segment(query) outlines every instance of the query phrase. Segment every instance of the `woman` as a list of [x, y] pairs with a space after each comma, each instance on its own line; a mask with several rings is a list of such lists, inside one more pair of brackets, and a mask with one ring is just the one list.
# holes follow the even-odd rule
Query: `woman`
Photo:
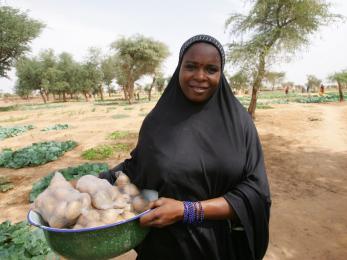
[[260, 259], [264, 256], [268, 243], [268, 228], [270, 204], [270, 195], [264, 165], [262, 149], [254, 124], [248, 114], [232, 93], [223, 73], [225, 58], [222, 45], [213, 37], [205, 35], [197, 35], [185, 42], [181, 48], [178, 66], [165, 91], [154, 108], [145, 119], [140, 130], [138, 144], [131, 154], [131, 159], [126, 160], [109, 172], [100, 174], [100, 178], [105, 178], [114, 184], [116, 171], [121, 170], [140, 188], [153, 189], [158, 191], [161, 198], [151, 204], [154, 210], [140, 218], [141, 225], [153, 227], [144, 241], [137, 249], [139, 259]]

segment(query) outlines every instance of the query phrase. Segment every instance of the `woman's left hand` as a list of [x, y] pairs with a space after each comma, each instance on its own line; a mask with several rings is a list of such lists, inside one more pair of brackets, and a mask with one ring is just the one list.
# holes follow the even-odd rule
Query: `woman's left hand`
[[140, 224], [143, 226], [159, 227], [160, 228], [174, 223], [178, 221], [183, 219], [184, 208], [182, 200], [180, 201], [168, 198], [159, 198], [158, 200], [151, 202], [150, 207], [153, 210], [146, 214], [140, 218]]

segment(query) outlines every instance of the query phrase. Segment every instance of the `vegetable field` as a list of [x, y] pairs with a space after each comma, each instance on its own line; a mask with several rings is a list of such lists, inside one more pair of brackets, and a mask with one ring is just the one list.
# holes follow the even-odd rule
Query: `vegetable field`
[[[347, 254], [347, 189], [345, 184], [347, 180], [347, 104], [335, 102], [335, 94], [330, 94], [320, 97], [313, 95], [309, 97], [291, 93], [287, 96], [282, 93], [260, 93], [255, 122], [263, 145], [266, 167], [269, 179], [273, 202], [271, 211], [270, 238], [269, 250], [264, 260], [289, 259], [344, 259]], [[34, 198], [47, 187], [55, 171], [60, 170], [66, 179], [70, 180], [88, 173], [95, 174], [115, 165], [129, 156], [129, 152], [135, 147], [139, 129], [143, 120], [156, 102], [144, 102], [128, 105], [120, 100], [109, 99], [104, 101], [54, 103], [40, 104], [41, 100], [18, 103], [0, 103], [0, 182], [0, 250], [0, 259], [5, 259], [6, 254], [37, 256], [51, 254], [39, 232], [23, 223], [15, 224], [24, 220]], [[136, 259], [133, 251], [120, 259]], [[250, 97], [240, 97], [241, 102], [246, 105]], [[33, 243], [28, 243], [28, 237], [32, 237]], [[41, 153], [33, 149], [39, 146]]]

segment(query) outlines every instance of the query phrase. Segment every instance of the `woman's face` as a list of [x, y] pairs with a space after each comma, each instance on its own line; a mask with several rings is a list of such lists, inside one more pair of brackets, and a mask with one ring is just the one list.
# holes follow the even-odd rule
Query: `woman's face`
[[179, 75], [179, 83], [184, 94], [190, 101], [197, 102], [202, 102], [210, 98], [218, 86], [221, 75], [221, 60], [219, 52], [213, 45], [205, 43], [196, 43], [189, 48], [184, 55], [181, 63]]

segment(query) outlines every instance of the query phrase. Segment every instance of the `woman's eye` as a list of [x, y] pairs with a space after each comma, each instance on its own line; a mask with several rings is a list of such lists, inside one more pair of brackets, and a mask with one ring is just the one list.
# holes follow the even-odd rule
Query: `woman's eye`
[[218, 68], [213, 66], [214, 67], [207, 67], [206, 70], [209, 74], [213, 74], [217, 72], [218, 72]]
[[191, 70], [195, 69], [195, 65], [191, 64], [186, 64], [185, 67], [187, 70]]

